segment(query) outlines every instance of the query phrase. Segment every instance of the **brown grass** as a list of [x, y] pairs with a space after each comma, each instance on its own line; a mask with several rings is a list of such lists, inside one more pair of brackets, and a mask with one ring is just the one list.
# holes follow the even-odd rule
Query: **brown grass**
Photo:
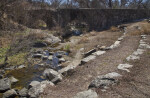
[[150, 24], [146, 24], [148, 25], [144, 25], [143, 28], [143, 34], [145, 34], [149, 35], [150, 33]]
[[116, 32], [120, 30], [120, 29], [114, 26], [111, 26], [110, 31], [112, 32]]
[[43, 38], [47, 37], [47, 35], [43, 33], [29, 33], [24, 37], [27, 37], [29, 39], [45, 39]]
[[[127, 29], [129, 29], [128, 32], [129, 37], [130, 36], [134, 36], [144, 34], [149, 35], [150, 33], [150, 24], [147, 22], [141, 22], [137, 24], [136, 24], [135, 28], [134, 26], [132, 26]], [[138, 25], [140, 28], [141, 29], [136, 28]]]

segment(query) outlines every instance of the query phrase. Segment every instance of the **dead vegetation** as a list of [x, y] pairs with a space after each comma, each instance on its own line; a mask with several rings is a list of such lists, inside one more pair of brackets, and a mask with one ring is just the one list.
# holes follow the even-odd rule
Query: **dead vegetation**
[[150, 33], [150, 23], [149, 23], [145, 21], [141, 22], [139, 22], [130, 26], [129, 28], [128, 26], [129, 31], [128, 29], [128, 35], [130, 36], [134, 36], [144, 34], [149, 35]]
[[110, 31], [115, 32], [119, 32], [121, 30], [119, 28], [115, 26], [111, 26]]

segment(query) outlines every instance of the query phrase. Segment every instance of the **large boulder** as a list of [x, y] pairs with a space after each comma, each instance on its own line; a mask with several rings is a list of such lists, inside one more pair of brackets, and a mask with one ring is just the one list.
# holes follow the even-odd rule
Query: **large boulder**
[[3, 94], [3, 98], [15, 98], [17, 96], [17, 92], [13, 89], [7, 91]]
[[29, 88], [31, 88], [41, 83], [38, 81], [32, 81], [29, 85], [28, 89]]
[[13, 84], [19, 81], [19, 80], [15, 78], [13, 76], [9, 78], [11, 82], [11, 84]]
[[95, 55], [91, 55], [87, 57], [83, 59], [82, 58], [81, 65], [86, 63], [90, 61], [95, 59], [97, 57]]
[[134, 65], [126, 64], [119, 64], [117, 68], [120, 70], [124, 70], [125, 71], [130, 72], [129, 68], [132, 68], [133, 66]]
[[44, 39], [44, 42], [48, 44], [55, 44], [61, 42], [61, 40], [59, 38], [52, 35]]
[[77, 95], [72, 98], [98, 98], [98, 96], [96, 92], [92, 90], [87, 90], [89, 91], [85, 91], [77, 93]]
[[56, 71], [52, 69], [46, 69], [43, 74], [44, 77], [49, 80], [55, 82], [61, 81], [62, 79], [62, 74], [61, 74]]
[[11, 82], [9, 78], [3, 78], [5, 79], [0, 79], [0, 92], [3, 92], [10, 89], [11, 87]]
[[91, 83], [90, 82], [89, 88], [100, 88], [104, 89], [104, 88], [117, 83], [118, 82], [117, 78], [121, 76], [121, 75], [115, 72], [111, 72], [113, 73], [108, 73], [108, 74], [96, 77]]
[[31, 98], [38, 98], [38, 97], [44, 90], [47, 85], [55, 86], [54, 85], [52, 82], [48, 81], [44, 81], [42, 82], [41, 83], [36, 85], [37, 86], [34, 86], [28, 90], [28, 94], [30, 97]]
[[28, 89], [24, 88], [19, 91], [19, 96], [22, 97], [27, 97], [28, 95]]

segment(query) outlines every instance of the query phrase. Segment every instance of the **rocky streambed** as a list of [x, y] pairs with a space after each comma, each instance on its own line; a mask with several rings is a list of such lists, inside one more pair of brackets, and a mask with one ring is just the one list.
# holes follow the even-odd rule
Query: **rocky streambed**
[[[4, 68], [0, 70], [0, 97], [7, 98], [13, 98], [17, 96], [20, 97], [34, 97], [36, 98], [40, 92], [42, 92], [47, 84], [53, 85], [62, 80], [62, 76], [58, 71], [62, 69], [64, 67], [63, 65], [68, 62], [69, 62], [67, 58], [70, 58], [69, 55], [70, 54], [62, 49], [56, 49], [56, 46], [58, 46], [61, 40], [58, 37], [52, 36], [49, 35], [47, 38], [45, 38], [44, 42], [40, 42], [34, 43], [33, 47], [29, 53], [29, 55], [27, 59], [30, 63], [26, 66], [27, 65], [21, 65], [5, 67]], [[54, 43], [50, 46], [48, 45], [52, 43]]]

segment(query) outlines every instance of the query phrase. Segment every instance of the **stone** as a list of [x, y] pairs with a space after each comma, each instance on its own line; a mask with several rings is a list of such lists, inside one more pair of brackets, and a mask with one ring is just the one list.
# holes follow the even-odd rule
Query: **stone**
[[48, 56], [42, 56], [42, 60], [47, 60], [48, 58]]
[[24, 88], [19, 91], [19, 96], [22, 97], [27, 97], [28, 95], [28, 89]]
[[59, 61], [60, 62], [64, 62], [67, 61], [63, 58], [60, 58]]
[[133, 55], [137, 55], [135, 56], [143, 54], [145, 50], [141, 49], [137, 49], [137, 51], [133, 52]]
[[146, 35], [141, 35], [142, 40], [143, 39], [146, 39]]
[[55, 84], [50, 81], [44, 80], [46, 81], [42, 81], [41, 84], [44, 84], [54, 86], [54, 85]]
[[122, 41], [123, 39], [123, 37], [120, 37], [119, 39], [118, 37], [118, 41]]
[[43, 63], [39, 64], [37, 65], [43, 67], [46, 65]]
[[44, 90], [47, 85], [49, 85], [53, 86], [54, 84], [48, 81], [45, 81], [41, 82], [42, 83], [35, 85], [37, 86], [34, 86], [28, 90], [28, 94], [30, 98], [38, 98], [38, 97]]
[[4, 77], [1, 73], [0, 75], [0, 79], [2, 79]]
[[13, 97], [17, 96], [17, 92], [13, 89], [7, 91], [3, 94], [3, 98], [15, 98]]
[[113, 78], [119, 77], [123, 76], [115, 72], [112, 72], [107, 74], [103, 77], [109, 78]]
[[83, 59], [82, 58], [81, 64], [83, 64], [95, 59], [97, 57], [95, 55], [91, 55], [87, 57]]
[[21, 69], [27, 67], [25, 65], [22, 65], [18, 66], [18, 69]]
[[144, 48], [150, 49], [150, 45], [146, 44], [140, 44], [139, 47], [140, 48], [144, 49], [142, 48], [146, 49]]
[[107, 52], [105, 51], [98, 51], [92, 54], [98, 56], [99, 56]]
[[34, 53], [42, 54], [43, 53], [43, 49], [37, 49]]
[[60, 55], [66, 55], [66, 52], [64, 51], [58, 51], [56, 52]]
[[11, 80], [10, 82], [9, 78], [3, 78], [5, 79], [0, 79], [0, 92], [3, 92], [10, 89], [11, 87]]
[[5, 70], [14, 70], [15, 68], [15, 66], [12, 66], [5, 68]]
[[53, 56], [53, 57], [62, 58], [63, 54], [56, 52]]
[[52, 35], [49, 37], [44, 39], [44, 42], [48, 44], [55, 44], [61, 42], [61, 40], [59, 38]]
[[33, 56], [31, 57], [36, 58], [41, 58], [42, 56], [42, 54], [33, 54]]
[[117, 80], [116, 78], [123, 76], [115, 72], [111, 72], [113, 73], [109, 73], [105, 75], [99, 76], [98, 76], [90, 83], [89, 88], [100, 88], [104, 89], [111, 85], [113, 85], [119, 82]]
[[114, 47], [118, 47], [119, 46], [121, 41], [117, 41], [114, 43]]
[[54, 59], [53, 58], [53, 56], [51, 55], [47, 58], [50, 60]]
[[105, 50], [106, 48], [106, 46], [101, 46], [101, 48], [98, 44], [97, 48], [99, 48], [101, 50]]
[[98, 98], [98, 96], [96, 92], [90, 89], [89, 90], [77, 93], [76, 96], [72, 97], [75, 98]]
[[89, 52], [84, 53], [84, 57], [88, 57], [89, 56], [93, 53], [97, 51], [96, 50], [95, 48], [88, 51]]
[[119, 64], [117, 68], [121, 70], [126, 70], [124, 71], [130, 72], [129, 69], [130, 68], [134, 67], [132, 66], [134, 65], [126, 64]]
[[19, 80], [15, 78], [13, 76], [9, 78], [11, 82], [11, 84], [17, 83]]
[[[62, 75], [56, 71], [52, 69], [45, 69], [44, 73], [43, 71], [43, 76], [50, 81], [57, 78], [57, 81], [61, 81], [62, 79]], [[56, 83], [56, 80], [55, 81]]]
[[5, 74], [5, 70], [0, 70], [0, 74]]
[[126, 58], [127, 61], [134, 60], [139, 60], [141, 58], [139, 56], [131, 55]]
[[140, 44], [146, 44], [146, 42], [142, 41], [140, 41]]
[[53, 55], [55, 53], [53, 52], [49, 52], [49, 55]]
[[29, 85], [28, 89], [29, 88], [31, 88], [41, 83], [38, 81], [32, 81]]

